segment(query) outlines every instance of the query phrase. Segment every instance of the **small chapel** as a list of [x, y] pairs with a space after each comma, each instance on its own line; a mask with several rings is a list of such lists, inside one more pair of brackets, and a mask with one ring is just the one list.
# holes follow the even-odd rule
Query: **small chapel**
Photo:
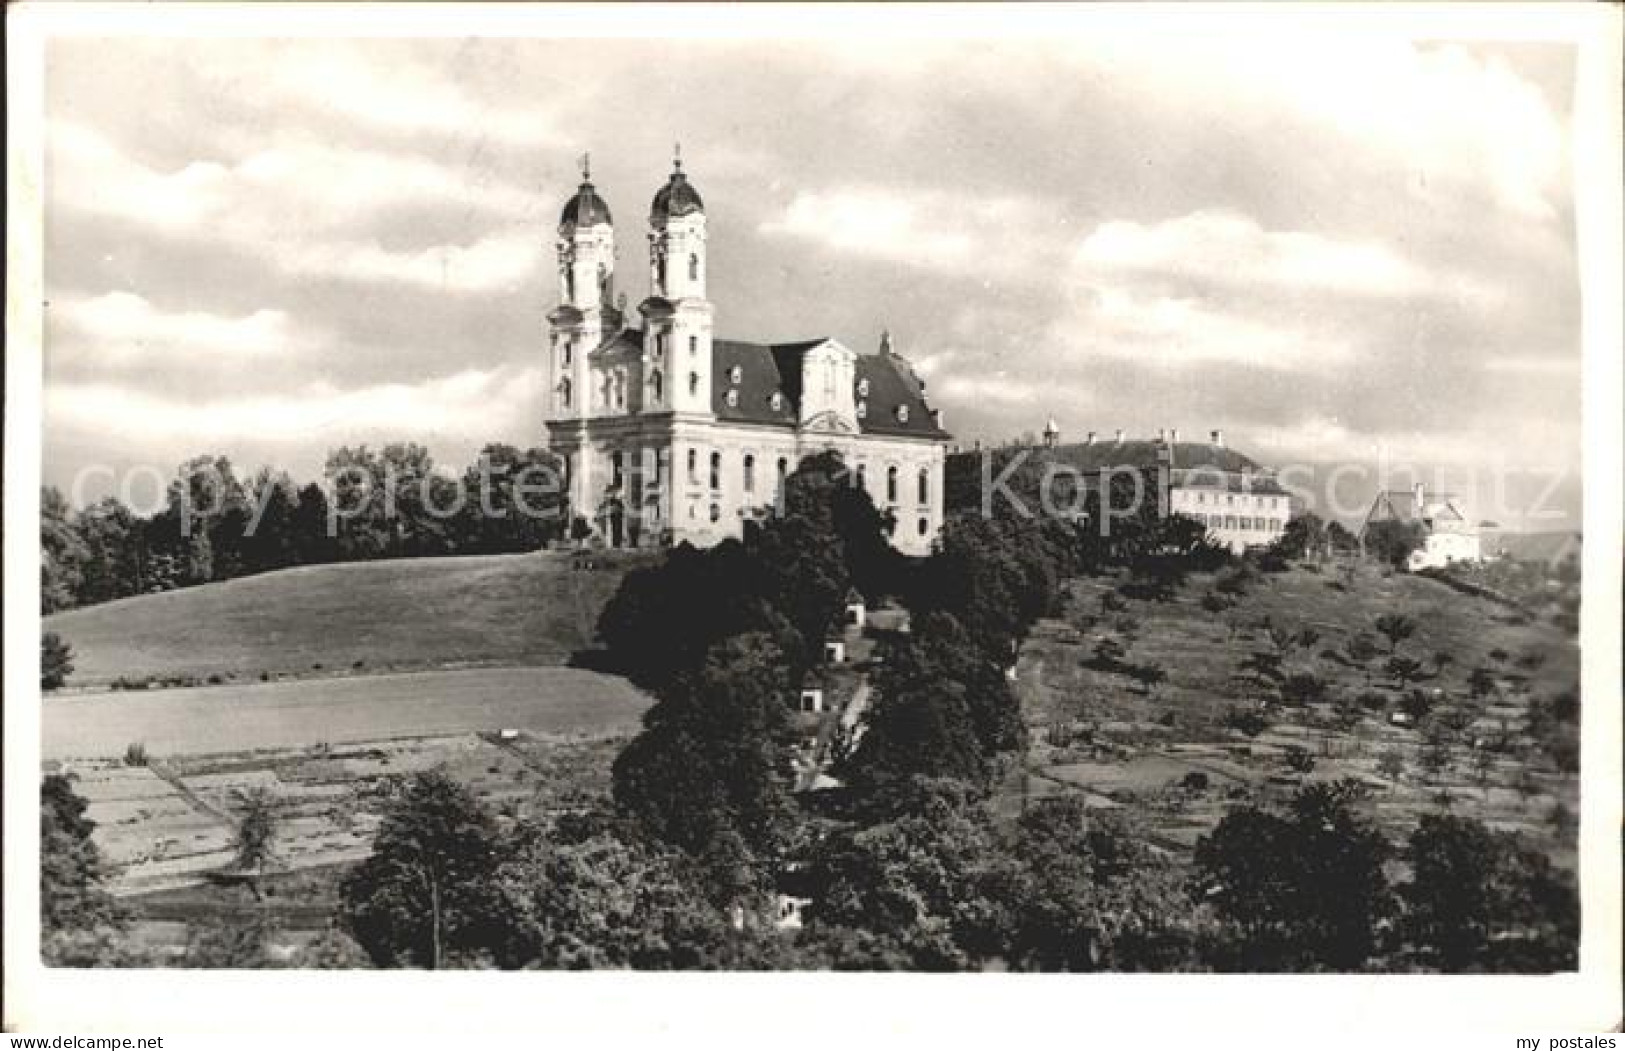
[[682, 543], [707, 546], [742, 534], [747, 521], [771, 515], [783, 481], [804, 456], [836, 450], [879, 508], [896, 519], [891, 542], [908, 555], [927, 555], [943, 521], [943, 463], [950, 436], [926, 399], [924, 382], [883, 334], [874, 352], [860, 353], [827, 336], [767, 344], [727, 339], [716, 334], [716, 311], [708, 297], [707, 219], [704, 201], [678, 158], [651, 201], [647, 224], [649, 293], [630, 316], [625, 295], [615, 293], [616, 239], [611, 211], [583, 162], [583, 181], [562, 209], [557, 240], [559, 304], [548, 316], [550, 332], [546, 371], [548, 447], [563, 459], [572, 514], [587, 519], [601, 540], [611, 547], [650, 547]]

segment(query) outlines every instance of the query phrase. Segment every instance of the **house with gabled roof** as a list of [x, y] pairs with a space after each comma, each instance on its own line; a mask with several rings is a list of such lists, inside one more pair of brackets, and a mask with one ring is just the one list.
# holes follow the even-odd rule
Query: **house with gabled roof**
[[1469, 516], [1460, 498], [1453, 494], [1427, 491], [1421, 482], [1411, 489], [1378, 492], [1361, 532], [1378, 522], [1393, 521], [1419, 524], [1423, 531], [1423, 544], [1411, 554], [1408, 565], [1411, 571], [1442, 567], [1454, 562], [1482, 560], [1481, 541], [1478, 527]]
[[548, 447], [563, 459], [572, 514], [585, 518], [609, 547], [650, 546], [687, 541], [701, 547], [742, 535], [746, 521], [769, 514], [785, 478], [805, 456], [837, 451], [880, 509], [894, 517], [893, 544], [907, 554], [927, 555], [943, 521], [942, 469], [948, 440], [941, 414], [926, 402], [924, 382], [883, 333], [877, 352], [860, 354], [829, 337], [767, 344], [720, 338], [708, 294], [707, 223], [704, 202], [679, 161], [652, 201], [648, 224], [650, 294], [638, 307], [636, 324], [614, 292], [615, 238], [610, 208], [590, 181], [590, 170], [562, 212], [557, 241], [560, 304], [551, 314], [546, 370]]

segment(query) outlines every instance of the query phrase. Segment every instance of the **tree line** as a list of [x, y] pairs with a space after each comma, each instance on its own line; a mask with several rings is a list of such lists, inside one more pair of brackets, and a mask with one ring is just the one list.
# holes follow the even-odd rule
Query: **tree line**
[[182, 463], [165, 490], [162, 505], [150, 515], [140, 515], [116, 496], [107, 496], [82, 509], [72, 508], [59, 490], [48, 486], [41, 491], [41, 611], [46, 614], [138, 594], [174, 589], [294, 566], [333, 562], [438, 555], [504, 553], [536, 549], [564, 534], [566, 524], [558, 461], [544, 450], [489, 443], [459, 476], [440, 472], [425, 446], [393, 442], [375, 450], [365, 445], [340, 447], [328, 453], [321, 482], [296, 483], [287, 473], [266, 467], [243, 477], [226, 456], [199, 456]]

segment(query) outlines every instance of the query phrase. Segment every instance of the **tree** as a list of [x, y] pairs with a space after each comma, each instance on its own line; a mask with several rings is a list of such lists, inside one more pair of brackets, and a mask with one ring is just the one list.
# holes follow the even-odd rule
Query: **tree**
[[441, 968], [456, 954], [475, 952], [491, 943], [491, 877], [498, 863], [496, 826], [490, 813], [469, 790], [437, 770], [412, 775], [385, 808], [374, 842], [374, 853], [351, 871], [340, 886], [340, 920], [347, 933], [354, 937], [377, 965]]
[[747, 634], [716, 643], [697, 672], [682, 673], [657, 693], [658, 701], [644, 716], [644, 730], [619, 754], [613, 766], [615, 803], [653, 838], [696, 855], [725, 831], [738, 833], [752, 850], [771, 856], [780, 848], [788, 818], [792, 735], [790, 719], [794, 698], [782, 651], [768, 635]]
[[1280, 685], [1279, 690], [1283, 703], [1296, 706], [1304, 706], [1319, 703], [1325, 699], [1328, 691], [1327, 682], [1312, 673], [1293, 673], [1285, 678]]
[[1406, 764], [1403, 756], [1397, 748], [1389, 748], [1379, 755], [1377, 762], [1377, 771], [1390, 780], [1397, 782], [1402, 778], [1406, 768]]
[[1412, 658], [1400, 655], [1396, 655], [1389, 658], [1385, 665], [1386, 672], [1393, 678], [1399, 689], [1403, 690], [1411, 683], [1420, 678], [1423, 668], [1420, 662]]
[[242, 814], [234, 834], [233, 848], [235, 870], [248, 878], [256, 898], [259, 898], [259, 879], [273, 859], [279, 821], [275, 808], [275, 800], [267, 789], [252, 789], [242, 800]]
[[1013, 966], [1048, 971], [1167, 971], [1196, 966], [1200, 924], [1178, 869], [1155, 859], [1122, 822], [1090, 810], [1079, 797], [1056, 797], [1038, 801], [1020, 819], [1014, 852], [1023, 869], [1015, 904], [1015, 928], [1008, 956]]
[[1579, 897], [1571, 879], [1553, 868], [1549, 859], [1517, 834], [1493, 831], [1477, 820], [1450, 815], [1424, 814], [1407, 843], [1412, 879], [1399, 888], [1405, 907], [1402, 928], [1417, 952], [1444, 970], [1571, 970], [1576, 964], [1579, 930]]
[[62, 687], [74, 669], [72, 647], [55, 632], [44, 632], [42, 639], [41, 688], [48, 691]]
[[95, 603], [140, 593], [143, 589], [143, 522], [117, 498], [109, 496], [83, 511], [77, 518], [78, 533], [86, 549], [81, 567], [82, 577], [79, 598], [82, 603]]
[[40, 494], [42, 564], [41, 569], [41, 613], [46, 615], [72, 607], [79, 602], [79, 590], [83, 582], [82, 564], [88, 553], [87, 549], [75, 526], [72, 511], [60, 491], [52, 487], [44, 487]]
[[1484, 698], [1494, 690], [1496, 681], [1493, 673], [1488, 669], [1482, 666], [1476, 666], [1469, 675], [1468, 682], [1470, 694], [1475, 700]]
[[728, 934], [722, 912], [703, 899], [681, 872], [681, 860], [631, 836], [620, 835], [608, 827], [571, 829], [554, 824], [522, 828], [493, 877], [499, 928], [491, 949], [493, 963], [503, 968], [594, 969], [624, 968], [655, 969], [705, 967]]
[[1364, 674], [1366, 685], [1371, 686], [1371, 662], [1380, 655], [1380, 651], [1370, 636], [1362, 632], [1354, 635], [1345, 644], [1343, 653], [1353, 664], [1361, 669]]
[[984, 787], [991, 771], [972, 710], [968, 684], [933, 674], [940, 665], [910, 641], [890, 647], [878, 657], [882, 670], [876, 677], [869, 708], [864, 714], [864, 733], [843, 772], [858, 788], [870, 793], [889, 784], [918, 777], [953, 779]]
[[916, 803], [900, 816], [874, 825], [840, 830], [816, 843], [806, 864], [806, 879], [813, 902], [807, 913], [809, 932], [815, 938], [832, 928], [866, 932], [907, 957], [908, 967], [925, 970], [962, 970], [999, 954], [1009, 942], [1012, 925], [1011, 899], [1016, 877], [1015, 866], [994, 831], [987, 811], [962, 784], [922, 781]]
[[1416, 622], [1403, 614], [1390, 613], [1379, 616], [1375, 622], [1376, 630], [1389, 640], [1389, 651], [1391, 655], [1397, 653], [1399, 645], [1414, 635], [1417, 628]]
[[1322, 519], [1314, 513], [1305, 511], [1290, 518], [1281, 534], [1272, 545], [1282, 557], [1292, 560], [1302, 559], [1310, 556], [1319, 557], [1323, 555], [1328, 545], [1327, 529]]
[[1424, 526], [1417, 522], [1404, 522], [1391, 519], [1368, 524], [1361, 539], [1367, 555], [1396, 569], [1406, 569], [1411, 554], [1423, 545], [1425, 538]]
[[1212, 904], [1222, 918], [1235, 926], [1240, 939], [1230, 948], [1234, 957], [1220, 961], [1225, 969], [1295, 970], [1317, 965], [1345, 971], [1361, 966], [1375, 949], [1377, 924], [1390, 909], [1390, 894], [1383, 866], [1391, 851], [1382, 835], [1355, 812], [1356, 789], [1346, 783], [1302, 788], [1282, 813], [1247, 807], [1233, 809], [1196, 845], [1196, 893]]
[[85, 954], [81, 936], [122, 931], [127, 919], [125, 911], [104, 888], [106, 871], [101, 854], [91, 838], [96, 824], [86, 816], [87, 802], [75, 792], [67, 776], [51, 773], [41, 783], [40, 848], [40, 922], [44, 954], [48, 963], [66, 965]]

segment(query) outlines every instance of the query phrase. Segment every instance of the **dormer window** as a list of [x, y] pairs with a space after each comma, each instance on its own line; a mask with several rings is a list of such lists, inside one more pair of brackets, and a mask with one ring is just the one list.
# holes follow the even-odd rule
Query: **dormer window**
[[870, 385], [867, 378], [863, 378], [858, 381], [857, 388], [857, 393], [860, 398], [866, 398], [870, 392]]
[[737, 408], [739, 401], [739, 391], [735, 388], [730, 388], [725, 395], [725, 400], [728, 407], [733, 408]]
[[769, 399], [770, 407], [774, 412], [782, 411], [784, 403], [784, 399], [781, 392], [775, 391]]
[[731, 384], [738, 385], [742, 380], [742, 366], [736, 365], [729, 369], [729, 379]]
[[899, 405], [896, 409], [896, 417], [899, 423], [907, 423], [909, 418], [909, 410], [907, 405]]
[[865, 419], [867, 415], [867, 406], [866, 402], [861, 401], [857, 404], [855, 412], [856, 416], [859, 420]]

